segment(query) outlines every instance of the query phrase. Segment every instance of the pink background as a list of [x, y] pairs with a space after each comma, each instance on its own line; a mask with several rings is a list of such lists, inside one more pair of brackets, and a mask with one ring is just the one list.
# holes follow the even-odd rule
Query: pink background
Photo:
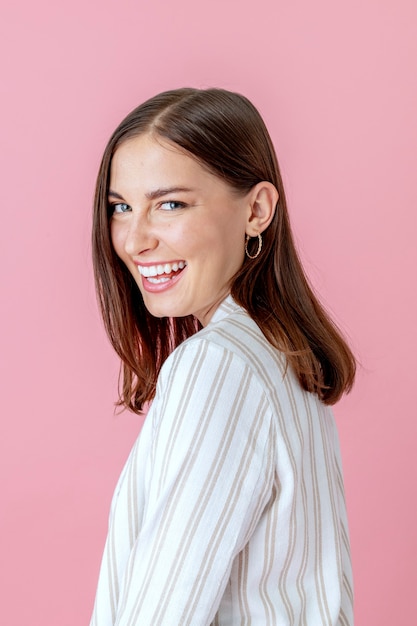
[[351, 340], [362, 365], [354, 392], [336, 407], [343, 454], [355, 576], [357, 625], [378, 626], [415, 623], [417, 506], [416, 502], [416, 327], [417, 7], [415, 0], [325, 0], [191, 1], [99, 0], [62, 2], [3, 0], [0, 23], [2, 128], [1, 133], [2, 214], [0, 231], [1, 315], [0, 557], [1, 623], [10, 626], [71, 626], [89, 623], [113, 487], [142, 421], [131, 415], [113, 416], [118, 364], [104, 336], [95, 301], [90, 258], [91, 199], [98, 162], [110, 132], [131, 108], [156, 92], [180, 86], [219, 86], [243, 92], [259, 107], [273, 136], [284, 174], [296, 236], [311, 279]]

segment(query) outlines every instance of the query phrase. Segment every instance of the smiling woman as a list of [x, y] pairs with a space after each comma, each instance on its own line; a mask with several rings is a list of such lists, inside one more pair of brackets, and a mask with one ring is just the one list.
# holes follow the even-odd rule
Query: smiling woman
[[244, 96], [217, 89], [181, 89], [157, 95], [131, 112], [114, 133], [104, 153], [96, 189], [93, 234], [94, 265], [99, 301], [108, 335], [123, 364], [119, 403], [139, 413], [145, 402], [152, 402], [141, 433], [117, 485], [91, 626], [270, 624], [344, 625], [353, 624], [350, 557], [340, 458], [333, 416], [329, 407], [353, 384], [355, 365], [351, 352], [310, 289], [294, 247], [279, 168], [269, 135], [256, 109]]
[[151, 132], [129, 139], [117, 149], [112, 160], [110, 180], [109, 201], [113, 211], [111, 222], [111, 236], [114, 250], [131, 273], [141, 293], [146, 309], [156, 317], [178, 317], [195, 316], [204, 327], [208, 323], [213, 313], [229, 293], [232, 277], [239, 271], [244, 259], [244, 240], [246, 232], [259, 232], [269, 224], [273, 216], [278, 195], [274, 186], [265, 181], [258, 183], [247, 193], [238, 195], [229, 184], [205, 169], [193, 158], [163, 139], [156, 139]]

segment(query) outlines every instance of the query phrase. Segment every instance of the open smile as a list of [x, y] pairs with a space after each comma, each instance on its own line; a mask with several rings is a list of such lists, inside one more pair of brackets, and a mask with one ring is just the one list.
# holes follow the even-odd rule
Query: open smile
[[151, 285], [155, 286], [155, 287], [164, 285], [168, 286], [167, 283], [175, 283], [177, 278], [182, 271], [187, 265], [186, 261], [178, 261], [171, 263], [158, 264], [145, 266], [143, 265], [138, 265], [138, 269], [139, 273], [142, 277], [142, 281], [145, 288], [152, 291]]

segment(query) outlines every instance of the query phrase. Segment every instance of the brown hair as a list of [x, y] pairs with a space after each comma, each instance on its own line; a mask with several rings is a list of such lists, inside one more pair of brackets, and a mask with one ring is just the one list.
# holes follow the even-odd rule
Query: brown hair
[[348, 346], [318, 301], [307, 281], [295, 247], [290, 227], [283, 185], [273, 145], [264, 123], [255, 107], [242, 95], [219, 89], [203, 90], [184, 88], [159, 94], [133, 110], [116, 129], [105, 149], [97, 180], [94, 207], [93, 232], [93, 261], [98, 298], [106, 330], [113, 346], [122, 361], [119, 403], [139, 413], [145, 403], [153, 398], [158, 374], [164, 361], [176, 346], [202, 327], [193, 316], [181, 318], [155, 318], [146, 310], [140, 293], [130, 273], [115, 253], [110, 239], [108, 193], [111, 160], [116, 149], [129, 138], [150, 132], [177, 144], [212, 172], [226, 181], [238, 192], [246, 193], [260, 181], [269, 181], [278, 189], [279, 198], [274, 218], [263, 234], [262, 253], [254, 260], [247, 258], [232, 282], [231, 293], [234, 299], [249, 312], [271, 344], [282, 350], [304, 389], [317, 394], [326, 404], [333, 404], [352, 387], [355, 374], [355, 360]]

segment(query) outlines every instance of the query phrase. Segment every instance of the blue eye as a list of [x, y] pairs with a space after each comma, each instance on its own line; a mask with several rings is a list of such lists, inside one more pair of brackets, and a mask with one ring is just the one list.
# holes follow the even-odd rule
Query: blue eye
[[113, 213], [115, 214], [119, 213], [123, 213], [131, 210], [130, 206], [124, 203], [118, 203], [112, 205]]
[[160, 207], [164, 210], [169, 211], [180, 209], [185, 207], [186, 206], [184, 203], [177, 201], [166, 201], [162, 203], [161, 203]]

